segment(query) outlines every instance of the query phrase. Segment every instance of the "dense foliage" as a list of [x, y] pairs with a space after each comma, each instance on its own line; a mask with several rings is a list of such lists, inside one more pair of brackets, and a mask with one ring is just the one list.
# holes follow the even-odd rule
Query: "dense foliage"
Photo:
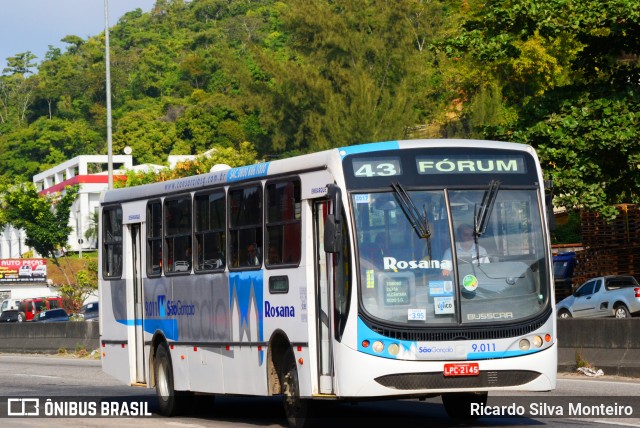
[[[135, 10], [125, 15], [110, 31], [114, 153], [130, 145], [136, 163], [164, 163], [169, 154], [200, 154], [215, 148], [222, 154], [254, 150], [255, 158], [286, 156], [345, 145], [414, 137], [455, 137], [490, 138], [530, 144], [538, 150], [547, 178], [555, 180], [556, 204], [572, 209], [595, 209], [612, 216], [611, 204], [639, 202], [640, 160], [640, 59], [640, 3], [629, 0], [598, 2], [594, 0], [507, 1], [409, 0], [394, 2], [383, 0], [342, 1], [264, 0], [158, 0], [150, 14]], [[104, 36], [99, 34], [86, 40], [69, 34], [65, 51], [52, 47], [42, 60], [27, 52], [14, 55], [0, 77], [0, 178], [6, 182], [30, 181], [33, 175], [79, 154], [106, 153]], [[182, 166], [182, 174], [202, 172], [206, 167], [197, 162]], [[131, 177], [129, 185], [148, 181], [150, 177]], [[251, 160], [244, 156], [224, 163]]]

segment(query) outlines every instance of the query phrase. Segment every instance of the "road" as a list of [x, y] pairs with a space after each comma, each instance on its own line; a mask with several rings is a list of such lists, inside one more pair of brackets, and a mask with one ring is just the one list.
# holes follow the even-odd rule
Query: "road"
[[[144, 414], [140, 417], [105, 418], [101, 417], [81, 418], [62, 417], [48, 421], [47, 425], [73, 427], [91, 427], [116, 426], [120, 428], [141, 428], [161, 426], [184, 427], [286, 427], [280, 397], [216, 397], [188, 416], [164, 419], [155, 415], [156, 405], [154, 390], [123, 385], [102, 372], [99, 360], [67, 358], [51, 356], [0, 355], [0, 412], [6, 416], [8, 399], [39, 396], [42, 402], [51, 397], [56, 402], [66, 402], [67, 407], [56, 411], [69, 412], [69, 402], [75, 403], [78, 412], [89, 410], [86, 403], [97, 403], [96, 414], [100, 414], [101, 403], [106, 401], [130, 412], [137, 403], [142, 403], [138, 409]], [[549, 393], [533, 394], [500, 392], [490, 394], [488, 405], [490, 410], [503, 409], [504, 415], [493, 414], [480, 417], [472, 426], [485, 427], [513, 427], [542, 425], [551, 427], [570, 426], [640, 426], [640, 382], [636, 379], [606, 377], [588, 378], [581, 375], [560, 375], [557, 389]], [[446, 415], [439, 397], [423, 401], [413, 400], [398, 400], [353, 404], [343, 403], [324, 406], [320, 419], [321, 426], [337, 427], [359, 425], [376, 426], [385, 425], [420, 426], [441, 427], [456, 426]], [[589, 410], [608, 406], [612, 409], [631, 409], [632, 417], [601, 416], [577, 417], [569, 414], [570, 410], [584, 405]], [[32, 417], [13, 417], [5, 420], [18, 427], [41, 427], [44, 419]], [[525, 411], [524, 416], [510, 414], [508, 409]], [[147, 411], [152, 416], [144, 416]]]

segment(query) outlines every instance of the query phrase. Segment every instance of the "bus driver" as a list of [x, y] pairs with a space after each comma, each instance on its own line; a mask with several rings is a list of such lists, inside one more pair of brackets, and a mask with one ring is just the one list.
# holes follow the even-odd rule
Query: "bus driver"
[[[473, 227], [468, 224], [462, 224], [457, 228], [456, 239], [456, 252], [458, 263], [489, 263], [490, 261], [486, 249], [480, 245], [476, 246], [473, 234]], [[449, 275], [452, 268], [451, 262], [452, 258], [451, 249], [447, 249], [444, 254], [443, 257], [442, 267], [444, 275]]]

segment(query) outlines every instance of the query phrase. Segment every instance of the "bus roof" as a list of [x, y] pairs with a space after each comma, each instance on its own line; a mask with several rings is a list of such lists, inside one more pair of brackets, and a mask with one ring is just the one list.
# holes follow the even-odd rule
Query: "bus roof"
[[526, 151], [535, 155], [534, 149], [527, 145], [515, 143], [481, 140], [459, 139], [415, 139], [370, 143], [348, 146], [287, 158], [232, 168], [213, 169], [208, 173], [166, 181], [125, 188], [109, 190], [102, 194], [101, 203], [106, 204], [124, 201], [157, 197], [177, 192], [190, 191], [197, 191], [215, 184], [228, 184], [264, 178], [271, 176], [299, 171], [327, 168], [349, 155], [387, 150], [418, 148], [467, 147], [471, 148], [478, 147]]

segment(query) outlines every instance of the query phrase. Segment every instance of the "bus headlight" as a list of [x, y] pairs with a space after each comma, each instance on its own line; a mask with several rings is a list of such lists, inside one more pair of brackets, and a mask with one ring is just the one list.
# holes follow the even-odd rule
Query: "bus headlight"
[[388, 352], [389, 354], [394, 356], [398, 355], [400, 348], [398, 344], [394, 343], [391, 343], [388, 348]]
[[541, 347], [543, 343], [543, 339], [539, 336], [537, 336], [537, 335], [533, 337], [532, 342], [533, 346], [537, 348], [539, 348]]
[[384, 350], [384, 346], [383, 342], [379, 341], [374, 341], [372, 349], [373, 347], [374, 352], [379, 353], [383, 351]]
[[519, 343], [519, 349], [525, 351], [530, 349], [530, 343], [528, 339], [521, 339]]

